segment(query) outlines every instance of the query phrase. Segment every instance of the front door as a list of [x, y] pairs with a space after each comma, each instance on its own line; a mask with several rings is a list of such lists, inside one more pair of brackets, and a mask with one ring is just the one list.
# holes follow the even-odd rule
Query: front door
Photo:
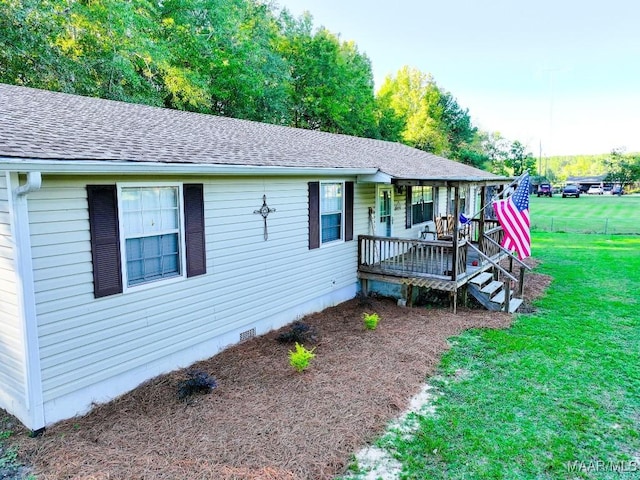
[[392, 186], [382, 185], [378, 185], [377, 198], [377, 209], [376, 216], [377, 220], [376, 231], [376, 236], [384, 236], [388, 237], [392, 236]]

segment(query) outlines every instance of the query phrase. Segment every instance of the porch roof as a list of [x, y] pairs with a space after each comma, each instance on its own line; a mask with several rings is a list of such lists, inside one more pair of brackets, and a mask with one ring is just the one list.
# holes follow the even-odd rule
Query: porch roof
[[96, 170], [145, 171], [147, 167], [155, 173], [190, 172], [211, 173], [238, 169], [255, 174], [267, 172], [298, 173], [308, 171], [350, 175], [372, 175], [379, 171], [392, 179], [412, 179], [442, 181], [499, 181], [503, 178], [482, 170], [398, 143], [288, 127], [218, 116], [194, 113], [0, 84], [0, 103], [2, 110], [0, 117], [0, 167], [25, 171], [37, 165], [44, 171], [85, 171], [90, 164]]

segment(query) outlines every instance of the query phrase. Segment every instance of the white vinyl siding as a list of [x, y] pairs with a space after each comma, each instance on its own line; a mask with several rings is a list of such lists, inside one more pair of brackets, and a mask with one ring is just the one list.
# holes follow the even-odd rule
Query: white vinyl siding
[[25, 377], [24, 338], [19, 312], [18, 290], [18, 277], [16, 272], [15, 243], [11, 228], [12, 216], [10, 209], [10, 187], [9, 180], [4, 172], [0, 172], [0, 366], [0, 407], [16, 412], [26, 405], [25, 390], [26, 381]]
[[[356, 262], [357, 241], [343, 242], [330, 249], [308, 250], [308, 181], [318, 181], [313, 178], [225, 178], [197, 179], [204, 183], [207, 274], [172, 283], [158, 282], [121, 294], [95, 299], [93, 292], [86, 184], [114, 183], [124, 179], [46, 177], [46, 188], [30, 194], [32, 245], [44, 396], [45, 403], [97, 384], [136, 368], [150, 366], [168, 356], [189, 351], [192, 347], [243, 327], [249, 329], [252, 325], [339, 289], [355, 285], [357, 281]], [[373, 186], [357, 186], [355, 190], [354, 237], [366, 231], [368, 202], [373, 196]], [[261, 207], [264, 194], [269, 208], [277, 209], [267, 219], [268, 241], [264, 241], [264, 220], [253, 212]], [[177, 178], [162, 181], [183, 181]]]

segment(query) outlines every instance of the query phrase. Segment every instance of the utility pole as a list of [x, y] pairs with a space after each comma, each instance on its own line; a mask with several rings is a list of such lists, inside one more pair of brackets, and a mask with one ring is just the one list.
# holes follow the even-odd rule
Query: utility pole
[[539, 144], [539, 151], [538, 170], [538, 176], [541, 176], [542, 172], [542, 143], [540, 139]]

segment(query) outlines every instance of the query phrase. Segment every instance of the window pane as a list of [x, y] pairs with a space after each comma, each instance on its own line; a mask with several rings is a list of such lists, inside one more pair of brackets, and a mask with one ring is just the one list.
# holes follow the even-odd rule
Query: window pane
[[422, 204], [420, 203], [418, 204], [412, 205], [412, 223], [414, 224], [421, 223], [425, 221], [424, 217], [423, 212]]
[[423, 213], [423, 221], [425, 222], [433, 220], [433, 202], [429, 202], [424, 204]]
[[131, 239], [126, 241], [127, 266], [128, 278], [128, 284], [131, 285], [139, 283], [144, 280], [144, 266], [142, 248], [142, 239]]
[[160, 189], [159, 188], [160, 202], [160, 206], [163, 208], [177, 208], [177, 189], [173, 187], [165, 187]]
[[122, 203], [124, 211], [131, 211], [133, 212], [142, 210], [142, 206], [139, 188], [122, 188]]
[[163, 230], [169, 230], [178, 228], [178, 212], [177, 208], [171, 207], [172, 208], [163, 209], [161, 212], [161, 225]]
[[426, 186], [412, 187], [412, 224], [417, 224], [433, 220], [433, 187]]
[[158, 208], [160, 204], [159, 201], [159, 188], [154, 188], [149, 187], [145, 188], [140, 188], [139, 191], [141, 192], [142, 202], [142, 206], [143, 210], [147, 210], [151, 209]]
[[144, 262], [145, 276], [145, 280], [151, 280], [159, 278], [162, 278], [162, 259], [158, 256], [151, 257], [145, 258]]
[[382, 188], [379, 192], [379, 204], [380, 216], [385, 217], [391, 215], [391, 203], [390, 192], [387, 190], [382, 190]]
[[322, 243], [338, 240], [341, 238], [341, 213], [332, 214], [322, 215], [321, 222], [321, 235]]
[[321, 213], [342, 211], [342, 200], [343, 196], [342, 191], [342, 183], [338, 183], [334, 184], [321, 184]]
[[179, 229], [178, 191], [177, 187], [136, 187], [136, 188], [122, 188], [123, 203], [123, 225], [127, 237], [150, 233]]
[[132, 234], [141, 234], [143, 231], [141, 211], [126, 211], [126, 209], [123, 213], [123, 223], [125, 232]]
[[177, 235], [164, 235], [162, 238], [163, 243], [162, 250], [163, 254], [162, 271], [163, 276], [171, 274], [177, 273], [179, 269], [178, 264], [178, 255], [179, 251], [178, 246], [178, 239]]
[[411, 193], [412, 197], [412, 204], [416, 204], [420, 203], [423, 199], [423, 187], [417, 186], [413, 187], [412, 187]]
[[161, 232], [162, 228], [161, 217], [160, 215], [161, 211], [157, 209], [151, 209], [145, 206], [145, 209], [142, 213], [142, 221], [143, 233]]
[[128, 281], [129, 286], [161, 278], [165, 278], [175, 276], [180, 274], [179, 262], [178, 233], [175, 234], [163, 235], [140, 238], [127, 239], [126, 246]]

